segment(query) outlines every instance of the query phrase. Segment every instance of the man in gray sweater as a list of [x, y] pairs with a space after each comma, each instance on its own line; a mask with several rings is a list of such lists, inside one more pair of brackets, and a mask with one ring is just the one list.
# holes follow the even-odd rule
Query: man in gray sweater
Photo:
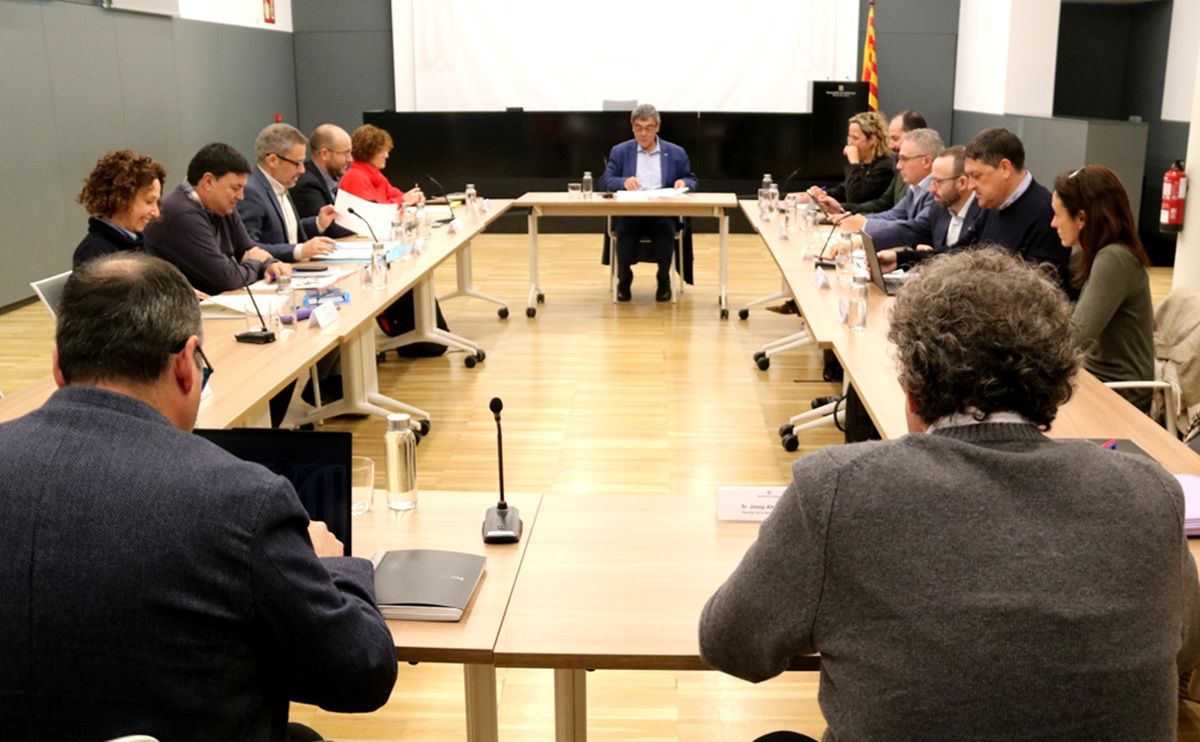
[[1183, 498], [1177, 480], [1148, 458], [1109, 451], [1084, 441], [1053, 441], [1043, 435], [1070, 394], [1079, 359], [1071, 345], [1070, 308], [1058, 288], [1036, 269], [995, 248], [935, 258], [921, 269], [895, 300], [890, 334], [907, 400], [910, 435], [897, 440], [827, 448], [796, 461], [793, 480], [733, 575], [708, 601], [700, 621], [701, 655], [714, 668], [757, 683], [785, 671], [793, 657], [821, 653], [820, 705], [828, 724], [825, 740], [1175, 740], [1179, 673], [1200, 664], [1200, 611], [1197, 572], [1183, 533]]

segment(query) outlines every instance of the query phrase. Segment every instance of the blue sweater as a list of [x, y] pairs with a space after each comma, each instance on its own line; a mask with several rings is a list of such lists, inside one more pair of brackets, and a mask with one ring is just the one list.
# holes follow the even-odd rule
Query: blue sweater
[[1064, 247], [1050, 223], [1053, 217], [1050, 192], [1034, 180], [1019, 198], [1003, 210], [983, 209], [979, 217], [960, 238], [959, 246], [996, 244], [1016, 252], [1029, 262], [1052, 264], [1056, 269], [1060, 286], [1071, 293], [1068, 266], [1070, 251]]

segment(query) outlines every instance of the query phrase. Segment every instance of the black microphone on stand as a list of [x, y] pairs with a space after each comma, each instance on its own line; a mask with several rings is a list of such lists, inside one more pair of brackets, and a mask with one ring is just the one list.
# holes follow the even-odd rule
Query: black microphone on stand
[[252, 344], [266, 344], [276, 341], [276, 336], [274, 332], [268, 329], [249, 285], [241, 271], [240, 266], [233, 255], [228, 255], [242, 281], [243, 286], [251, 301], [260, 322], [260, 328], [256, 330], [248, 330], [235, 335], [235, 341]]
[[378, 243], [379, 241], [374, 232], [370, 222], [351, 207], [347, 207], [347, 211], [361, 220], [365, 223], [375, 243]]
[[786, 198], [787, 194], [786, 187], [800, 172], [802, 168], [798, 167], [787, 176], [779, 189], [781, 198]]
[[431, 175], [427, 175], [428, 179], [434, 183], [439, 189], [447, 205], [450, 212], [450, 218], [436, 220], [432, 223], [439, 226], [448, 223], [454, 220], [453, 205], [444, 186], [435, 178]]
[[482, 527], [483, 539], [485, 543], [515, 543], [519, 541], [523, 526], [517, 508], [508, 506], [505, 500], [502, 449], [502, 437], [500, 415], [503, 405], [501, 399], [497, 397], [491, 400], [489, 407], [494, 416], [497, 429], [499, 480], [499, 500], [497, 505], [488, 509]]

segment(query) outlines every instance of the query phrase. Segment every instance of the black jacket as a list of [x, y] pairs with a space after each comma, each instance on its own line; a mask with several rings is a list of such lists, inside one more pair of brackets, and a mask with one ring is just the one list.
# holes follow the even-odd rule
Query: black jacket
[[[296, 183], [288, 192], [300, 218], [315, 217], [323, 206], [335, 204], [335, 196], [328, 187], [323, 176], [313, 161], [309, 160], [305, 162], [305, 172], [300, 175]], [[337, 239], [355, 236], [354, 232], [332, 222], [323, 234], [333, 239]]]
[[139, 251], [143, 249], [143, 241], [141, 233], [131, 239], [128, 234], [97, 217], [93, 216], [88, 219], [88, 233], [76, 247], [73, 257], [73, 267], [108, 254], [123, 251]]

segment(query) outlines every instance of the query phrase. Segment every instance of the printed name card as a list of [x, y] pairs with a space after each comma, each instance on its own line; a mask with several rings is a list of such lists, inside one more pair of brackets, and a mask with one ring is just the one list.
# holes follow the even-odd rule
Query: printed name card
[[454, 217], [448, 224], [448, 233], [452, 235], [457, 234], [462, 228], [462, 222], [458, 217]]
[[336, 303], [331, 301], [320, 303], [312, 312], [309, 320], [310, 326], [316, 326], [323, 329], [333, 324], [338, 319], [338, 309]]
[[748, 522], [761, 522], [770, 514], [786, 488], [782, 486], [773, 487], [759, 486], [724, 486], [718, 488], [716, 514], [718, 521]]
[[813, 278], [816, 288], [821, 289], [829, 288], [830, 284], [824, 269], [819, 267], [814, 271]]

